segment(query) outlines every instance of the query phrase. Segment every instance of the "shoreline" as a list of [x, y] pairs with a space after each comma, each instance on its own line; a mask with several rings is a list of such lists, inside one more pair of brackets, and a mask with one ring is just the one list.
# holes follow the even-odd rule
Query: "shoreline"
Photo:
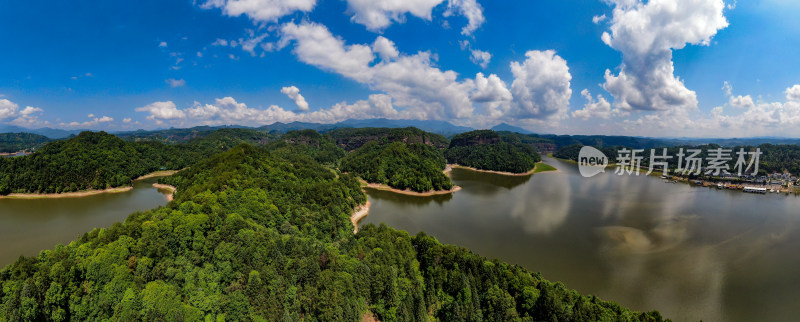
[[409, 189], [402, 190], [394, 188], [384, 184], [372, 183], [368, 183], [363, 187], [382, 191], [386, 191], [400, 194], [412, 196], [425, 197], [439, 195], [444, 195], [453, 193], [461, 190], [462, 187], [455, 185], [449, 190], [435, 190], [424, 192], [416, 192]]
[[[692, 179], [682, 176], [670, 175], [670, 179], [667, 179], [667, 182], [675, 181], [677, 183], [687, 184], [692, 187], [717, 188], [717, 184], [723, 184], [723, 188], [719, 190], [733, 190], [740, 191], [743, 189], [732, 189], [727, 187], [730, 185], [743, 186], [746, 184], [749, 186], [762, 187], [775, 190], [774, 192], [768, 191], [769, 193], [794, 194], [800, 194], [800, 191], [790, 188], [782, 187], [775, 187], [771, 185], [758, 184], [745, 182], [740, 182], [733, 180], [721, 180], [717, 181], [713, 180], [696, 178]], [[645, 167], [643, 167], [636, 172], [644, 176], [659, 177], [663, 176], [663, 172], [655, 170], [649, 174], [645, 173], [649, 170]], [[555, 159], [560, 161], [577, 165], [579, 162], [572, 160], [553, 157]], [[616, 164], [608, 164], [605, 169], [612, 169], [617, 167]], [[698, 184], [694, 183], [696, 181], [701, 181], [702, 183]]]
[[167, 201], [170, 202], [174, 200], [174, 195], [177, 190], [177, 188], [173, 186], [169, 185], [161, 184], [157, 183], [153, 183], [152, 186], [157, 189], [160, 190], [166, 190], [170, 192], [166, 195]]
[[[119, 193], [131, 191], [134, 186], [129, 186], [109, 188], [99, 190], [88, 190], [75, 192], [57, 193], [14, 193], [4, 196], [0, 196], [0, 199], [47, 199], [70, 198], [77, 198], [109, 193]], [[177, 170], [164, 170], [162, 171], [158, 171], [138, 177], [131, 181], [134, 182], [151, 178], [171, 175], [177, 172]], [[172, 201], [172, 195], [176, 189], [172, 187], [172, 193], [168, 196], [168, 200]], [[163, 189], [168, 189], [164, 187]]]
[[[535, 165], [533, 169], [523, 173], [516, 173], [499, 171], [491, 170], [484, 170], [457, 164], [448, 164], [446, 171], [450, 171], [454, 168], [464, 169], [473, 171], [478, 172], [490, 173], [508, 176], [526, 176], [531, 175], [535, 173], [558, 172], [558, 169], [547, 171], [536, 172], [537, 168]], [[537, 165], [543, 162], [539, 161], [541, 162], [537, 162]]]
[[357, 206], [353, 211], [353, 213], [351, 216], [351, 222], [355, 228], [353, 232], [355, 235], [358, 231], [358, 222], [360, 221], [368, 215], [371, 205], [370, 201], [368, 199], [365, 204]]
[[156, 171], [136, 178], [131, 181], [138, 181], [156, 177], [159, 177], [170, 176], [176, 173], [181, 170], [159, 170], [161, 171]]
[[25, 150], [21, 150], [23, 151], [11, 152], [0, 152], [0, 157], [11, 157], [19, 155], [20, 156], [25, 156], [33, 154], [33, 152]]
[[75, 192], [59, 193], [47, 193], [43, 194], [39, 193], [13, 193], [6, 196], [1, 196], [0, 199], [46, 199], [69, 198], [76, 198], [89, 196], [108, 193], [116, 193], [127, 192], [133, 189], [132, 185], [124, 187], [109, 188], [101, 190], [92, 190]]

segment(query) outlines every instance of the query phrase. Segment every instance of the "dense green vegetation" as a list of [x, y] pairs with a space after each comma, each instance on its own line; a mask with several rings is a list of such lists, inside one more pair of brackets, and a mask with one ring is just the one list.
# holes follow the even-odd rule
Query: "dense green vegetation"
[[104, 189], [108, 187], [116, 187], [130, 184], [132, 179], [159, 169], [164, 165], [157, 156], [167, 155], [166, 146], [154, 144], [137, 144], [125, 141], [115, 136], [102, 132], [84, 132], [69, 140], [55, 141], [47, 144], [36, 153], [28, 156], [0, 159], [0, 194], [19, 192], [57, 193], [93, 189]]
[[531, 145], [522, 141], [523, 136], [518, 134], [503, 136], [492, 130], [478, 130], [457, 135], [451, 139], [450, 146], [444, 153], [448, 163], [453, 163], [478, 169], [519, 173], [527, 172], [534, 168], [537, 162], [541, 161], [541, 157]]
[[345, 152], [341, 147], [337, 146], [330, 136], [321, 134], [313, 130], [301, 130], [297, 131], [290, 131], [284, 135], [281, 139], [268, 144], [267, 148], [276, 153], [288, 153], [286, 154], [299, 153], [309, 155], [318, 162], [329, 165], [338, 166], [339, 161], [345, 156]]
[[[481, 257], [462, 248], [446, 246], [423, 234], [415, 236], [383, 226], [366, 225], [354, 236], [348, 218], [354, 206], [366, 200], [355, 178], [334, 173], [305, 154], [272, 153], [266, 149], [243, 145], [207, 159], [163, 181], [179, 187], [176, 199], [165, 207], [132, 214], [125, 222], [94, 230], [71, 244], [40, 252], [39, 256], [22, 258], [0, 271], [0, 320], [156, 320], [160, 321], [233, 320], [281, 321], [292, 320], [357, 321], [370, 314], [383, 321], [440, 319], [438, 320], [660, 321], [659, 313], [636, 313], [592, 296], [584, 296], [517, 266]], [[409, 145], [406, 149], [422, 149], [426, 145]]]
[[534, 134], [530, 136], [549, 140], [553, 142], [559, 149], [570, 145], [580, 144], [600, 147], [625, 146], [640, 149], [646, 149], [659, 147], [674, 146], [681, 145], [680, 141], [675, 140], [657, 139], [640, 137], [624, 136], [585, 135], [538, 135]]
[[448, 190], [452, 188], [452, 181], [442, 172], [446, 166], [445, 160], [440, 151], [434, 147], [421, 143], [408, 144], [401, 142], [382, 143], [376, 141], [372, 141], [347, 155], [342, 161], [341, 171], [353, 173], [369, 182], [384, 184], [397, 189], [410, 189], [417, 192], [424, 192], [434, 190]]
[[373, 141], [392, 142], [403, 142], [408, 144], [417, 143], [421, 143], [433, 146], [439, 148], [446, 148], [448, 144], [447, 140], [444, 136], [423, 131], [417, 128], [411, 127], [406, 128], [342, 128], [329, 131], [326, 134], [332, 137], [338, 145], [349, 151], [357, 149], [369, 142]]
[[198, 126], [198, 127], [175, 129], [174, 128], [163, 130], [147, 131], [141, 130], [130, 132], [123, 132], [116, 135], [126, 140], [138, 142], [143, 141], [155, 141], [169, 144], [186, 143], [209, 136], [231, 136], [255, 144], [260, 141], [267, 141], [278, 138], [280, 135], [267, 130], [245, 129], [246, 128]]
[[50, 140], [48, 137], [40, 135], [28, 133], [0, 133], [0, 153], [13, 153], [25, 150], [34, 150]]
[[0, 194], [19, 193], [59, 193], [130, 185], [132, 180], [147, 173], [162, 169], [178, 170], [186, 167], [198, 161], [243, 143], [262, 144], [278, 136], [252, 130], [240, 129], [221, 129], [192, 139], [182, 144], [166, 144], [155, 141], [140, 141], [132, 142], [104, 132], [84, 132], [73, 138], [47, 143], [34, 154], [20, 157], [0, 159]]

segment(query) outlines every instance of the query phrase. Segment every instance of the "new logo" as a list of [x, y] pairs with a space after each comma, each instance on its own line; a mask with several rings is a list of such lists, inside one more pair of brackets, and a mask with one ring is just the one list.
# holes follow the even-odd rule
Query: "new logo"
[[590, 146], [583, 146], [579, 152], [578, 163], [579, 172], [585, 177], [591, 177], [605, 171], [605, 169], [608, 164], [608, 159], [602, 152], [595, 148]]

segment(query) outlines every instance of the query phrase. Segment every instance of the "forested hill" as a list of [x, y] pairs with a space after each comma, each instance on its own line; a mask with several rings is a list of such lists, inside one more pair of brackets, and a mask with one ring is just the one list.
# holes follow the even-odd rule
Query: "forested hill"
[[0, 193], [23, 192], [55, 193], [76, 191], [88, 189], [104, 189], [108, 187], [116, 187], [130, 184], [131, 179], [159, 169], [161, 166], [154, 155], [165, 155], [166, 146], [147, 144], [137, 144], [125, 141], [113, 135], [102, 132], [84, 132], [72, 139], [50, 142], [33, 154], [20, 157], [0, 159]]
[[337, 167], [341, 159], [345, 156], [345, 152], [341, 147], [337, 146], [331, 137], [327, 135], [323, 135], [313, 130], [301, 130], [297, 131], [290, 131], [283, 136], [280, 140], [273, 141], [267, 145], [269, 150], [278, 153], [297, 153], [306, 154], [321, 163], [332, 166]]
[[49, 142], [32, 155], [0, 159], [0, 194], [19, 193], [59, 193], [124, 186], [131, 184], [132, 179], [157, 170], [176, 170], [184, 168], [198, 161], [243, 143], [264, 144], [279, 137], [279, 135], [244, 129], [220, 129], [191, 138], [186, 143], [168, 144], [153, 140], [128, 141], [104, 132], [83, 132], [72, 138]]
[[195, 127], [182, 129], [173, 129], [150, 131], [140, 131], [117, 133], [116, 135], [126, 140], [135, 142], [146, 141], [156, 141], [171, 144], [219, 140], [220, 138], [229, 140], [234, 138], [239, 140], [238, 143], [245, 142], [256, 144], [262, 144], [280, 137], [280, 134], [267, 131], [252, 129], [199, 126]]
[[354, 236], [348, 218], [354, 206], [366, 200], [354, 177], [333, 173], [306, 155], [280, 155], [259, 148], [241, 146], [203, 161], [165, 181], [178, 186], [178, 197], [165, 207], [133, 214], [123, 223], [92, 231], [70, 244], [41, 252], [38, 256], [22, 258], [0, 271], [0, 320], [18, 321], [53, 320], [195, 321], [200, 320], [262, 321], [293, 320], [357, 321], [370, 316], [382, 321], [412, 320], [575, 321], [660, 321], [659, 313], [636, 313], [592, 296], [584, 296], [517, 266], [481, 257], [459, 247], [443, 245], [423, 233], [415, 236], [383, 226], [366, 225]]
[[40, 147], [51, 139], [44, 136], [30, 133], [0, 133], [0, 153], [12, 153], [27, 150], [32, 150]]
[[446, 166], [445, 160], [440, 150], [434, 147], [421, 143], [408, 144], [401, 142], [381, 143], [377, 141], [371, 141], [358, 149], [349, 153], [342, 161], [341, 167], [342, 171], [352, 173], [369, 182], [383, 184], [402, 190], [408, 189], [418, 192], [425, 192], [433, 190], [450, 190], [453, 185], [449, 178], [442, 172]]
[[380, 141], [381, 143], [398, 142], [403, 142], [408, 144], [417, 143], [421, 143], [433, 146], [437, 148], [446, 148], [448, 144], [448, 140], [442, 135], [426, 132], [417, 128], [411, 127], [406, 128], [342, 128], [333, 130], [326, 133], [332, 137], [339, 146], [349, 151], [354, 150], [362, 146], [371, 141]]
[[541, 157], [528, 142], [523, 143], [522, 139], [525, 135], [514, 134], [508, 133], [502, 136], [493, 130], [478, 130], [459, 134], [452, 138], [449, 147], [444, 153], [447, 162], [479, 169], [517, 173], [522, 173], [532, 170], [537, 162], [541, 161]]

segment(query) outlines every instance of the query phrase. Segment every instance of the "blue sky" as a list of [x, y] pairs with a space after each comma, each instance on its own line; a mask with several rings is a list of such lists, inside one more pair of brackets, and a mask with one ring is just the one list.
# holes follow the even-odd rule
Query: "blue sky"
[[225, 124], [260, 125], [281, 121], [335, 122], [350, 118], [391, 118], [438, 119], [482, 129], [503, 122], [546, 133], [617, 134], [660, 136], [800, 136], [800, 40], [800, 6], [793, 1], [653, 0], [496, 1], [476, 0], [294, 0], [52, 1], [33, 0], [0, 2], [0, 122], [27, 127], [86, 128], [110, 131]]

